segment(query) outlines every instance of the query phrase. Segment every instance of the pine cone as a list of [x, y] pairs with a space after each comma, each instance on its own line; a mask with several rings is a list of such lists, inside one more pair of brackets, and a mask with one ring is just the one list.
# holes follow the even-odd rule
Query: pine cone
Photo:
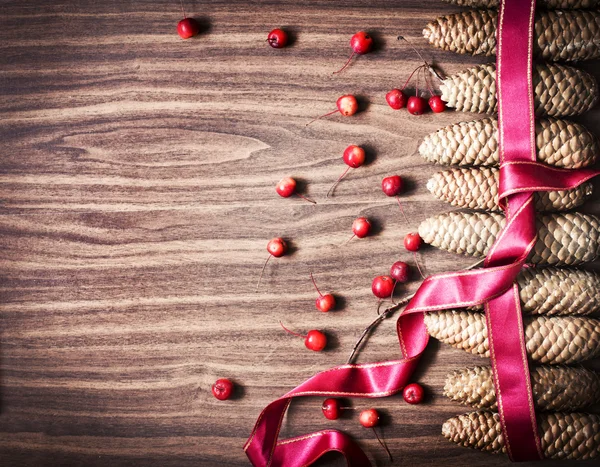
[[[428, 161], [445, 165], [453, 165], [464, 166], [472, 165], [479, 166], [498, 166], [498, 129], [496, 119], [488, 118], [468, 122], [463, 122], [448, 126], [426, 136], [419, 148], [420, 154]], [[569, 121], [549, 118], [536, 120], [535, 130], [536, 134], [537, 160], [540, 162], [560, 168], [575, 169], [594, 165], [600, 156], [600, 147], [594, 135], [581, 125]]]
[[[600, 253], [600, 221], [594, 216], [573, 212], [572, 213], [552, 214], [538, 216], [538, 240], [529, 258], [530, 262], [540, 265], [574, 265], [595, 260]], [[451, 252], [476, 256], [485, 256], [495, 241], [505, 222], [504, 215], [492, 213], [474, 213], [452, 212], [432, 217], [422, 222], [419, 227], [419, 234], [425, 242]]]
[[[575, 368], [564, 366], [538, 366], [530, 368], [532, 395], [537, 410], [546, 411], [572, 411], [581, 409], [600, 402], [600, 376], [593, 371], [583, 368]], [[444, 388], [444, 394], [450, 399], [465, 405], [493, 410], [497, 410], [497, 404], [491, 366], [477, 366], [454, 371], [447, 376]]]
[[[596, 7], [600, 4], [600, 0], [539, 0], [535, 3], [537, 7], [542, 7], [548, 9], [588, 9]], [[499, 0], [443, 0], [456, 5], [478, 8], [498, 8]]]
[[[498, 203], [499, 170], [495, 168], [457, 168], [443, 171], [436, 174], [428, 181], [427, 188], [435, 197], [456, 207], [499, 212], [502, 211]], [[536, 211], [544, 212], [567, 211], [582, 205], [591, 195], [593, 190], [593, 185], [588, 182], [570, 190], [562, 191], [536, 192], [534, 196]]]
[[[555, 64], [535, 64], [532, 78], [534, 97], [535, 116], [548, 116], [561, 117], [581, 114], [591, 109], [596, 103], [598, 99], [598, 88], [595, 79], [586, 72], [572, 67]], [[486, 113], [497, 113], [497, 106], [495, 64], [477, 66], [446, 78], [440, 87], [442, 99], [450, 106], [459, 111]]]
[[[595, 59], [600, 57], [600, 13], [588, 10], [551, 10], [536, 12], [534, 28], [533, 54], [535, 58], [553, 61], [574, 61]], [[429, 23], [423, 31], [423, 35], [433, 45], [444, 50], [465, 54], [490, 56], [496, 54], [497, 10], [471, 10], [440, 17]]]
[[[529, 358], [537, 363], [554, 364], [566, 364], [579, 362], [593, 358], [600, 353], [600, 321], [592, 318], [567, 316], [563, 317], [550, 317], [539, 316], [524, 318], [525, 345]], [[425, 324], [430, 336], [450, 345], [477, 355], [489, 357], [489, 346], [486, 319], [483, 313], [453, 310], [425, 313]]]
[[[585, 460], [597, 458], [600, 453], [600, 417], [594, 414], [576, 413], [558, 413], [537, 414], [538, 427], [543, 455], [549, 459], [562, 459]], [[446, 421], [442, 428], [442, 433], [448, 440], [465, 447], [473, 448], [492, 453], [507, 453], [501, 427], [499, 414], [482, 410], [457, 416]]]

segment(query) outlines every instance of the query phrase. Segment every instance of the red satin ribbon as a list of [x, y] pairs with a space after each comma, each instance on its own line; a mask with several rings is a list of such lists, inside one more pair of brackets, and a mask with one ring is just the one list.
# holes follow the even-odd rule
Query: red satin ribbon
[[[336, 430], [325, 430], [290, 439], [278, 440], [279, 431], [286, 411], [293, 398], [305, 396], [374, 398], [397, 394], [409, 381], [430, 338], [424, 324], [424, 312], [485, 304], [496, 388], [503, 428], [511, 458], [517, 460], [541, 458], [532, 404], [518, 293], [515, 280], [535, 242], [535, 219], [531, 191], [563, 190], [574, 188], [599, 173], [591, 170], [569, 171], [551, 168], [535, 163], [533, 102], [531, 94], [531, 34], [535, 1], [505, 0], [500, 6], [498, 56], [499, 130], [502, 155], [499, 196], [507, 210], [507, 224], [489, 253], [484, 269], [456, 272], [428, 277], [397, 320], [397, 332], [404, 359], [386, 362], [338, 366], [317, 374], [266, 407], [262, 412], [244, 449], [254, 467], [306, 467], [330, 450], [344, 454], [348, 467], [367, 467], [371, 465], [365, 454], [349, 436]], [[528, 105], [527, 113], [523, 113], [523, 105]]]

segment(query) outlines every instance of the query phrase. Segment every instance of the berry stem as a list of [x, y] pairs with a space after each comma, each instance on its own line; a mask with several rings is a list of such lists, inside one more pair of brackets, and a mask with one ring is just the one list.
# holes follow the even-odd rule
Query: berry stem
[[301, 194], [296, 192], [295, 194], [302, 199], [303, 199], [308, 202], [313, 204], [317, 204], [317, 202]]
[[314, 279], [312, 272], [310, 272], [310, 277], [313, 284], [320, 297], [324, 296], [323, 295], [320, 291]]
[[410, 46], [424, 63], [427, 66], [429, 66], [429, 64], [423, 57], [419, 52], [412, 44], [410, 41], [403, 36], [401, 35], [396, 38], [399, 40], [403, 40], [409, 44]]
[[307, 126], [320, 119], [326, 117], [335, 113], [339, 112], [339, 109], [337, 109], [335, 110], [320, 116], [312, 120], [308, 123], [305, 125]]
[[421, 69], [424, 65], [421, 65], [415, 69], [409, 76], [405, 83], [401, 89], [401, 91], [403, 91], [409, 83], [415, 73], [416, 72]]
[[399, 197], [398, 196], [396, 197], [398, 205], [404, 218], [405, 222], [409, 223], [408, 222], [408, 220], [404, 210], [401, 204]]
[[380, 297], [378, 300], [377, 307], [377, 315], [380, 316], [381, 316], [381, 312], [380, 311], [381, 305], [383, 301]]
[[271, 255], [270, 254], [264, 264], [260, 274], [256, 289], [256, 294], [259, 290], [259, 288], [264, 272], [264, 271], [271, 257]]
[[[431, 77], [431, 73], [429, 73], [425, 72], [425, 79], [426, 85], [430, 94], [430, 96], [434, 96], [435, 94], [432, 88], [430, 79]], [[430, 71], [430, 69], [427, 70]]]
[[302, 335], [298, 333], [292, 331], [287, 328], [283, 325], [281, 321], [279, 321], [279, 323], [284, 330], [288, 333], [295, 336], [302, 338], [306, 338], [307, 336]]
[[397, 305], [396, 304], [394, 301], [394, 293], [396, 286], [398, 282], [396, 279], [394, 282], [394, 284], [390, 298], [393, 305]]
[[393, 460], [391, 453], [388, 448], [386, 444], [381, 440], [375, 429], [375, 427], [372, 427], [374, 433], [381, 446], [385, 449], [389, 457], [391, 463]]
[[[408, 304], [410, 300], [417, 294], [413, 293], [403, 298], [397, 303], [388, 308], [369, 324], [363, 331], [359, 337], [352, 350], [349, 359], [347, 360], [347, 364], [352, 364], [355, 356], [363, 341], [371, 332], [376, 327], [384, 320], [390, 316], [396, 311]], [[467, 270], [472, 270], [484, 263], [485, 259], [484, 258], [464, 269]]]
[[342, 68], [337, 71], [333, 72], [333, 74], [336, 74], [342, 72], [350, 63], [352, 59], [355, 54], [355, 52], [353, 51], [350, 56], [349, 58]]
[[180, 0], [181, 8], [184, 19], [188, 18], [187, 17], [184, 9], [183, 0]]
[[417, 266], [417, 268], [422, 278], [424, 279], [426, 278], [422, 271], [418, 260], [417, 253], [415, 252], [413, 252], [414, 259]]
[[402, 40], [406, 41], [421, 59], [425, 64], [429, 70], [438, 80], [443, 81], [443, 79], [434, 67], [427, 62], [413, 45], [405, 37], [401, 35], [397, 37], [398, 40]]
[[332, 195], [334, 191], [337, 186], [347, 173], [351, 167], [349, 165], [343, 173], [342, 173], [338, 179], [329, 190], [326, 195], [326, 198], [328, 198], [331, 193]]
[[421, 73], [421, 69], [424, 67], [422, 65], [420, 68], [419, 66], [419, 70], [417, 73], [416, 78], [415, 93], [416, 97], [419, 97], [419, 77]]

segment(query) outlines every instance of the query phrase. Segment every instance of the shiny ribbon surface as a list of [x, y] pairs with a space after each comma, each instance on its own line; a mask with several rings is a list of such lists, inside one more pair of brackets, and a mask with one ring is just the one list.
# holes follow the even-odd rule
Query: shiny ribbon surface
[[429, 340], [424, 321], [424, 312], [480, 305], [485, 305], [492, 364], [504, 437], [512, 460], [530, 460], [542, 458], [533, 408], [518, 289], [515, 280], [536, 240], [535, 215], [532, 199], [532, 191], [564, 190], [574, 188], [599, 173], [591, 170], [559, 170], [536, 163], [531, 68], [532, 27], [535, 1], [505, 0], [500, 6], [498, 36], [498, 66], [497, 70], [501, 161], [499, 195], [507, 216], [506, 225], [489, 252], [484, 268], [429, 276], [397, 319], [397, 331], [403, 359], [378, 363], [343, 365], [320, 372], [269, 405], [262, 411], [244, 449], [254, 467], [302, 467], [310, 465], [326, 452], [337, 451], [344, 456], [349, 467], [370, 467], [371, 463], [359, 446], [347, 435], [336, 430], [325, 430], [289, 439], [278, 440], [279, 432], [286, 412], [293, 398], [305, 396], [377, 398], [398, 393], [409, 381]]

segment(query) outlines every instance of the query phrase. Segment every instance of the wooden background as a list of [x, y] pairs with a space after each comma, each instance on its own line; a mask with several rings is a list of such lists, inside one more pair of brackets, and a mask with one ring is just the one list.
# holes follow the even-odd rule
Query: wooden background
[[[424, 183], [438, 168], [425, 164], [416, 151], [421, 138], [441, 126], [475, 117], [453, 112], [417, 117], [388, 108], [383, 97], [388, 90], [401, 85], [420, 60], [396, 35], [407, 35], [421, 52], [448, 74], [483, 60], [432, 50], [419, 35], [425, 23], [439, 14], [458, 10], [438, 0], [302, 1], [186, 1], [186, 11], [204, 24], [201, 36], [184, 42], [175, 33], [181, 14], [177, 1], [0, 0], [0, 463], [9, 466], [248, 466], [242, 447], [262, 407], [318, 371], [344, 362], [359, 332], [375, 317], [376, 301], [369, 290], [372, 277], [386, 273], [394, 260], [413, 260], [401, 246], [401, 238], [427, 216], [450, 209], [430, 196]], [[382, 430], [397, 465], [508, 465], [508, 460], [453, 446], [439, 434], [443, 420], [467, 410], [442, 397], [443, 378], [452, 369], [485, 361], [433, 341], [415, 378], [427, 387], [427, 404], [411, 408], [400, 397], [352, 402], [357, 410], [375, 406], [385, 414]], [[282, 430], [283, 438], [332, 426], [353, 434], [377, 466], [390, 464], [371, 431], [359, 426], [356, 411], [333, 423], [323, 418], [320, 398], [294, 402]], [[388, 320], [369, 341], [359, 361], [392, 359], [400, 356], [392, 320]], [[367, 147], [370, 163], [352, 172], [328, 201], [324, 194], [344, 168], [340, 155], [352, 143]], [[343, 74], [331, 75], [348, 58], [350, 35], [364, 28], [376, 37], [377, 51], [357, 59]], [[472, 260], [425, 248], [419, 257], [427, 273], [437, 273], [468, 265]], [[314, 353], [279, 328], [278, 320], [298, 331], [325, 329], [332, 342], [327, 351]], [[361, 96], [362, 112], [351, 118], [336, 116], [305, 127], [310, 118], [334, 109], [336, 98], [348, 92]], [[269, 239], [278, 235], [290, 240], [294, 253], [269, 263], [259, 294], [254, 291]], [[287, 174], [298, 178], [319, 205], [277, 197], [274, 183]], [[401, 174], [410, 185], [401, 200], [410, 222], [404, 221], [395, 202], [380, 192], [382, 176]], [[310, 270], [323, 290], [335, 292], [341, 305], [337, 311], [326, 314], [315, 311]], [[210, 394], [211, 383], [219, 377], [232, 378], [241, 388], [233, 401], [219, 402]], [[352, 220], [361, 214], [376, 222], [376, 235], [346, 244]], [[283, 25], [293, 33], [293, 46], [276, 51], [264, 44], [268, 30]], [[600, 135], [600, 111], [596, 110], [579, 120]], [[343, 465], [339, 456], [329, 455], [319, 465]], [[600, 78], [599, 64], [583, 65]]]

